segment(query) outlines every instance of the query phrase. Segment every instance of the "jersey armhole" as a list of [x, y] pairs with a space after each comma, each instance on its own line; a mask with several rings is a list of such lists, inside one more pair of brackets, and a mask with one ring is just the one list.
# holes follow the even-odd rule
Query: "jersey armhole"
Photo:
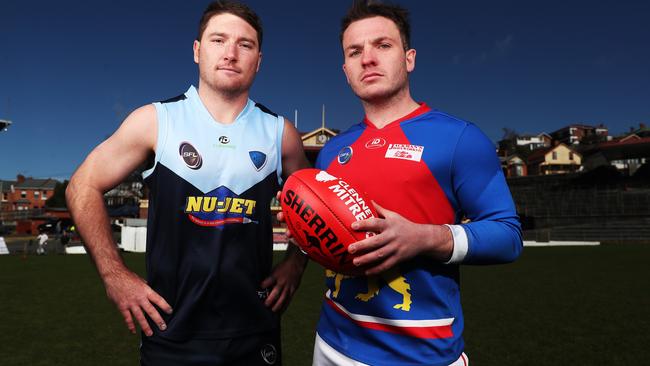
[[142, 172], [143, 179], [148, 178], [152, 174], [161, 158], [163, 153], [164, 146], [166, 145], [166, 141], [168, 132], [167, 112], [166, 108], [163, 104], [159, 103], [153, 103], [156, 110], [157, 136], [157, 140], [155, 150], [154, 164], [148, 169]]
[[283, 116], [278, 116], [277, 118], [278, 124], [276, 140], [277, 151], [278, 161], [276, 168], [276, 172], [278, 183], [281, 187], [282, 183], [283, 185], [282, 172], [283, 171], [282, 166], [283, 159], [282, 152], [283, 134], [284, 132], [285, 120]]

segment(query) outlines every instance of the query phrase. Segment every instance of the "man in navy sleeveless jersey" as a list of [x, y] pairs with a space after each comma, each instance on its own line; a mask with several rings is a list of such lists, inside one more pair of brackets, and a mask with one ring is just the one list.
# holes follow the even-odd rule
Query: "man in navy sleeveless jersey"
[[408, 75], [414, 70], [416, 51], [410, 47], [410, 30], [407, 11], [400, 7], [356, 1], [342, 22], [341, 39], [344, 55], [343, 71], [354, 93], [360, 98], [366, 115], [363, 121], [329, 141], [320, 153], [316, 165], [367, 193], [375, 202], [380, 217], [353, 223], [352, 229], [378, 233], [349, 247], [349, 252], [358, 256], [353, 262], [365, 271], [365, 276], [354, 277], [327, 271], [326, 293], [317, 330], [313, 364], [321, 366], [371, 365], [375, 366], [420, 365], [440, 366], [468, 364], [462, 336], [463, 318], [460, 300], [459, 264], [493, 264], [513, 261], [519, 256], [522, 246], [520, 227], [516, 211], [492, 143], [475, 125], [431, 108], [411, 98]]
[[[249, 98], [249, 90], [261, 63], [262, 28], [258, 16], [246, 5], [219, 0], [209, 5], [203, 14], [194, 47], [194, 59], [199, 67], [199, 84], [178, 97], [144, 106], [131, 113], [112, 136], [93, 150], [72, 177], [66, 193], [68, 204], [80, 233], [104, 283], [108, 297], [116, 304], [129, 330], [135, 334], [136, 323], [142, 328], [141, 365], [281, 365], [279, 315], [286, 307], [299, 284], [307, 259], [291, 245], [284, 260], [272, 269], [272, 228], [270, 204], [283, 179], [294, 171], [308, 166], [298, 133], [290, 122]], [[145, 281], [125, 267], [112, 238], [102, 194], [116, 185], [141, 164], [152, 161], [143, 175], [150, 190], [149, 201], [146, 256], [147, 277]]]

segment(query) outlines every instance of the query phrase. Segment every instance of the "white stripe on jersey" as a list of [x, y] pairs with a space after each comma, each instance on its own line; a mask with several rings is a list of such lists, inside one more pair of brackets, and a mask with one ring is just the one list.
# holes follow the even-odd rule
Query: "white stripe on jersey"
[[419, 320], [390, 319], [359, 314], [352, 313], [336, 301], [331, 296], [331, 290], [327, 290], [326, 296], [336, 307], [348, 315], [352, 319], [357, 321], [381, 324], [399, 327], [431, 327], [448, 326], [452, 324], [455, 318], [431, 319]]
[[[322, 339], [317, 332], [315, 339], [313, 355], [313, 361], [312, 366], [370, 366], [370, 365], [354, 360], [344, 355], [333, 348]], [[448, 366], [469, 366], [469, 360], [464, 351], [459, 358]]]

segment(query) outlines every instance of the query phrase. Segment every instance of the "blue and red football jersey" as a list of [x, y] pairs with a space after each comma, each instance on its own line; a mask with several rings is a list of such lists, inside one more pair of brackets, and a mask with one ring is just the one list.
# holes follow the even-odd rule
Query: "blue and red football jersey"
[[373, 365], [447, 365], [458, 359], [463, 350], [463, 318], [460, 299], [459, 263], [478, 264], [506, 263], [517, 258], [522, 248], [520, 225], [515, 208], [492, 143], [475, 125], [434, 110], [423, 104], [410, 114], [379, 129], [367, 120], [350, 128], [327, 143], [318, 157], [316, 167], [345, 179], [383, 207], [396, 212], [416, 223], [450, 225], [454, 239], [454, 253], [449, 263], [439, 263], [428, 257], [416, 257], [379, 276], [367, 277], [351, 277], [327, 271], [327, 290], [317, 330], [319, 335], [336, 350], [358, 361]]

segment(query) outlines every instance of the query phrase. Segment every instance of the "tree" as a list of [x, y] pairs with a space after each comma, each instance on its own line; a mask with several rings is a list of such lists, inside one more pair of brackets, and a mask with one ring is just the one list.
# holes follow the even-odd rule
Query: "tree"
[[498, 143], [499, 155], [504, 156], [508, 156], [514, 154], [517, 146], [516, 141], [518, 134], [515, 130], [507, 127], [502, 128], [504, 133], [502, 139]]
[[46, 200], [45, 206], [49, 208], [67, 208], [65, 197], [65, 191], [69, 182], [66, 179], [63, 183], [57, 182], [55, 186], [53, 195]]

